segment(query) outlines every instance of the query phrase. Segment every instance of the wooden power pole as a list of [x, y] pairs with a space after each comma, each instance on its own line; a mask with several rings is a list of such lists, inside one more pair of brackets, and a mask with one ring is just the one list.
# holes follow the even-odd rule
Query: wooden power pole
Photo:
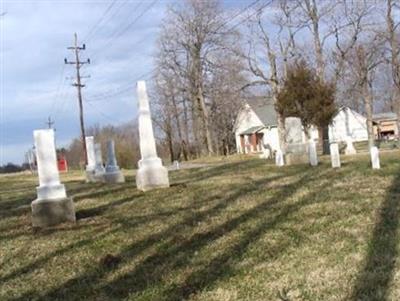
[[81, 139], [82, 139], [83, 150], [85, 162], [86, 166], [88, 162], [87, 157], [85, 134], [84, 122], [83, 113], [83, 108], [81, 88], [86, 86], [81, 83], [80, 67], [85, 64], [90, 64], [90, 59], [87, 59], [87, 61], [79, 61], [79, 52], [86, 49], [85, 44], [81, 45], [83, 46], [79, 48], [78, 43], [77, 35], [75, 32], [74, 37], [74, 46], [66, 48], [74, 51], [75, 57], [75, 61], [68, 61], [65, 57], [65, 64], [71, 64], [75, 65], [76, 69], [76, 82], [72, 84], [72, 85], [77, 87], [80, 116]]
[[50, 115], [48, 118], [48, 121], [45, 123], [47, 124], [49, 129], [52, 129], [52, 125], [53, 126], [55, 122], [53, 121], [52, 120]]

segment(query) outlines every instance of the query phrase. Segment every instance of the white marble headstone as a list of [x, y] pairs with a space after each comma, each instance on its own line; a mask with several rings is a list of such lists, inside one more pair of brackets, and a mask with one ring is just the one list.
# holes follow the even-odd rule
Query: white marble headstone
[[141, 159], [138, 164], [139, 168], [136, 175], [136, 182], [138, 189], [145, 191], [156, 188], [169, 187], [168, 171], [162, 164], [161, 160], [157, 155], [150, 110], [149, 100], [147, 94], [145, 81], [138, 81], [137, 84], [138, 101], [139, 109], [139, 129], [140, 147]]
[[105, 171], [105, 169], [103, 165], [102, 153], [101, 148], [101, 144], [99, 143], [95, 143], [94, 147], [95, 157], [95, 173], [96, 175], [100, 175], [104, 173]]
[[330, 145], [330, 149], [331, 163], [333, 168], [340, 168], [341, 166], [339, 150], [339, 147], [337, 143], [333, 143]]
[[308, 144], [309, 157], [309, 161], [311, 166], [317, 166], [318, 164], [318, 160], [317, 153], [316, 144], [314, 140], [310, 140]]
[[278, 149], [279, 150], [276, 150], [275, 156], [275, 160], [276, 166], [284, 166], [284, 156], [282, 150]]
[[372, 167], [374, 169], [380, 169], [380, 165], [379, 152], [378, 148], [376, 146], [372, 146], [374, 147], [371, 147], [370, 152]]
[[351, 137], [347, 137], [346, 139], [346, 143], [345, 154], [348, 155], [352, 155], [357, 153], [356, 149], [354, 148], [353, 141]]
[[37, 187], [37, 192], [38, 200], [45, 200], [66, 198], [66, 193], [64, 185], [60, 184], [55, 145], [54, 130], [52, 129], [44, 129], [42, 130], [35, 130], [34, 135], [37, 163], [39, 182], [39, 187]]
[[39, 181], [39, 187], [37, 187], [37, 199], [31, 202], [32, 216], [32, 225], [35, 227], [45, 227], [54, 225], [65, 222], [75, 222], [76, 218], [72, 198], [68, 198], [66, 194], [65, 186], [60, 183], [55, 144], [54, 129], [45, 129], [43, 130], [35, 130], [33, 134], [34, 136], [37, 162]]
[[87, 136], [85, 139], [86, 143], [86, 147], [87, 157], [88, 162], [86, 168], [87, 171], [94, 171], [96, 163], [95, 158], [94, 141], [94, 137], [92, 136]]
[[175, 160], [174, 162], [174, 166], [175, 170], [179, 170], [180, 168], [180, 164], [178, 160]]
[[258, 156], [262, 159], [269, 159], [271, 155], [271, 152], [269, 148], [263, 148], [262, 152], [263, 153]]

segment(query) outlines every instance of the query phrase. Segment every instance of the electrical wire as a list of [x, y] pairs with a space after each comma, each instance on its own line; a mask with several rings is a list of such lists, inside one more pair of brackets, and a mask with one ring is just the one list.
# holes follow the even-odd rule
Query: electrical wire
[[116, 3], [117, 0], [113, 0], [108, 6], [96, 23], [93, 25], [87, 34], [84, 38], [83, 40], [87, 42], [86, 43], [90, 40], [91, 36], [92, 35], [94, 34], [98, 27], [104, 19], [105, 17], [112, 8]]

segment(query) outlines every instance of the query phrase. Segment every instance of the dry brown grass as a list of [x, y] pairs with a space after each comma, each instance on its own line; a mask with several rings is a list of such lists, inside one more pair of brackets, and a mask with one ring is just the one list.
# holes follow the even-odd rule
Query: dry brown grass
[[78, 220], [75, 225], [67, 224], [44, 230], [36, 230], [31, 227], [29, 202], [35, 197], [36, 178], [29, 175], [1, 177], [0, 224], [0, 300], [298, 300], [400, 300], [399, 226], [400, 206], [400, 154], [396, 152], [382, 153], [382, 170], [376, 171], [370, 169], [367, 156], [344, 157], [343, 168], [334, 171], [327, 161], [315, 168], [302, 165], [279, 168], [258, 159], [242, 160], [236, 159], [222, 165], [171, 172], [172, 188], [143, 193], [136, 190], [131, 171], [127, 183], [109, 186], [102, 184], [85, 184], [79, 172], [62, 176], [70, 195], [74, 197]]

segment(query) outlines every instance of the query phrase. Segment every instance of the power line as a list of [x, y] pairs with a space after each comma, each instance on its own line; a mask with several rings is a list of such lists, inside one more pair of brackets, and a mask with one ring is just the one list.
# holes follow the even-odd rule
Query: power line
[[120, 86], [119, 88], [107, 91], [93, 96], [88, 99], [87, 102], [95, 102], [104, 100], [113, 97], [124, 94], [133, 90], [133, 83], [141, 79], [145, 79], [149, 77], [155, 70], [155, 68], [151, 69], [151, 70], [144, 73], [136, 77], [129, 81], [129, 83]]
[[96, 111], [103, 117], [109, 121], [114, 122], [118, 122], [117, 120], [104, 113], [98, 108], [94, 105], [90, 103], [88, 103], [89, 105], [90, 106]]
[[[105, 24], [114, 18], [121, 9], [123, 6], [127, 4], [129, 0], [125, 0], [123, 1], [122, 1], [120, 6], [115, 8], [114, 11], [114, 13], [109, 16], [105, 22], [102, 22]], [[89, 36], [89, 40], [91, 40], [96, 33], [95, 31], [90, 38]], [[87, 39], [86, 41], [88, 41]]]
[[[247, 16], [247, 17], [240, 21], [229, 29], [229, 30], [233, 30], [234, 29], [240, 25], [247, 21], [252, 17], [258, 13], [259, 13], [273, 1], [268, 1], [268, 2], [258, 8], [251, 14]], [[245, 11], [245, 10], [241, 12], [244, 13]]]
[[93, 34], [96, 30], [97, 28], [100, 24], [107, 14], [112, 8], [115, 4], [117, 0], [113, 0], [106, 9], [98, 20], [92, 27], [84, 38], [84, 41], [85, 39], [87, 43], [88, 42], [90, 38], [89, 38], [91, 34]]
[[[118, 29], [115, 31], [113, 33], [110, 37], [110, 38], [102, 48], [101, 48], [96, 52], [92, 53], [92, 57], [100, 53], [106, 49], [109, 49], [112, 42], [116, 39], [120, 37], [126, 32], [142, 17], [160, 0], [153, 0], [148, 6], [144, 8], [144, 10], [125, 27], [122, 30], [118, 31]], [[139, 3], [135, 9], [135, 10], [139, 7], [141, 3]]]
[[256, 0], [244, 8], [240, 10], [239, 11], [239, 12], [232, 16], [228, 16], [226, 20], [218, 27], [217, 28], [215, 31], [217, 31], [222, 28], [236, 18], [248, 10], [253, 6], [257, 4], [257, 3], [261, 1], [262, 0]]
[[61, 70], [60, 75], [57, 86], [56, 91], [53, 102], [52, 103], [50, 110], [52, 112], [56, 103], [58, 99], [61, 87], [62, 83], [63, 85], [63, 80], [65, 69], [65, 64], [63, 64]]

